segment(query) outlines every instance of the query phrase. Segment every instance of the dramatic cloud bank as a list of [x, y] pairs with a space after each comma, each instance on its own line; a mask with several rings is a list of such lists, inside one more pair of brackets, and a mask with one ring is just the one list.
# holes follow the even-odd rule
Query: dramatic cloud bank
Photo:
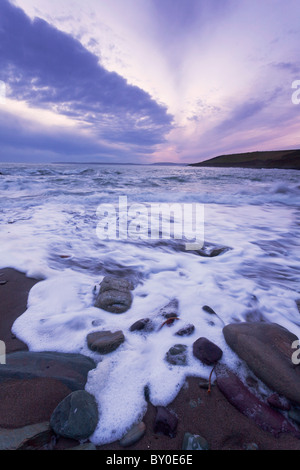
[[72, 0], [0, 0], [0, 81], [6, 85], [6, 100], [0, 97], [1, 149], [0, 160], [35, 161], [102, 161], [145, 162], [165, 161], [194, 162], [226, 153], [299, 147], [300, 107], [292, 103], [292, 82], [300, 79], [300, 68], [298, 58], [300, 2], [296, 0], [152, 0]]
[[[19, 116], [9, 115], [9, 107], [1, 107], [1, 158], [5, 157], [5, 153], [12, 144], [20, 150], [24, 149], [40, 150], [63, 156], [110, 155], [117, 157], [124, 157], [127, 151], [129, 161], [137, 154], [151, 153], [157, 144], [164, 142], [166, 133], [171, 129], [172, 118], [164, 106], [158, 104], [147, 93], [136, 86], [129, 85], [124, 78], [113, 72], [107, 71], [99, 62], [97, 57], [81, 45], [79, 41], [49, 25], [46, 21], [37, 18], [32, 21], [22, 10], [15, 7], [6, 0], [0, 0], [0, 47], [1, 79], [6, 85], [8, 92], [6, 97], [24, 103], [36, 109], [47, 109], [56, 114], [65, 116], [78, 124], [73, 131], [63, 132], [58, 128], [53, 129], [43, 126], [33, 129], [26, 121], [22, 124]], [[86, 131], [78, 135], [79, 128]]]

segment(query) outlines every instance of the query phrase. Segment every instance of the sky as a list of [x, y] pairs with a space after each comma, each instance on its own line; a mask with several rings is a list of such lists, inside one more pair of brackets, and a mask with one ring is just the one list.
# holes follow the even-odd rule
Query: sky
[[299, 46], [300, 42], [300, 1], [294, 0], [84, 0], [0, 0], [0, 162], [78, 162], [147, 163], [164, 162], [191, 163], [226, 154], [262, 150], [274, 150], [300, 148], [300, 106], [292, 102], [293, 83], [300, 78]]

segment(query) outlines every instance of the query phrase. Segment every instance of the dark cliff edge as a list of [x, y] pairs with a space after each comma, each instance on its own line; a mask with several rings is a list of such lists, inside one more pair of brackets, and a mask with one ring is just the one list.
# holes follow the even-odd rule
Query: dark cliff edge
[[294, 150], [264, 151], [260, 151], [244, 153], [225, 155], [219, 156], [202, 162], [189, 164], [189, 166], [202, 167], [224, 167], [255, 168], [259, 169], [263, 168], [268, 169], [289, 169], [300, 170], [300, 152], [299, 148]]

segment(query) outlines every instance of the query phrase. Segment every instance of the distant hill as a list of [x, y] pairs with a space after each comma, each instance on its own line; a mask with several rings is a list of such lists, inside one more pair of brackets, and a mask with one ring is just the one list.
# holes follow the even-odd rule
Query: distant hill
[[157, 163], [153, 163], [149, 165], [156, 166], [183, 166], [187, 165], [182, 163], [166, 162], [155, 162]]
[[233, 154], [220, 156], [198, 163], [189, 164], [189, 166], [204, 167], [229, 167], [252, 168], [262, 168], [295, 169], [300, 169], [300, 149], [296, 150], [265, 151], [261, 151], [235, 154]]

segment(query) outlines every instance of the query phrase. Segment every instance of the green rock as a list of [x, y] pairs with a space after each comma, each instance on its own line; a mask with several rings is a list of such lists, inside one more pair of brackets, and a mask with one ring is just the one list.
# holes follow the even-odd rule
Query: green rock
[[98, 408], [94, 397], [84, 390], [80, 390], [71, 393], [59, 403], [53, 412], [50, 419], [50, 426], [56, 434], [70, 439], [81, 440], [87, 439], [95, 430], [98, 422]]
[[144, 422], [140, 422], [140, 423], [134, 425], [122, 438], [119, 442], [119, 444], [123, 447], [127, 447], [132, 445], [141, 439], [145, 433], [146, 429], [146, 426]]
[[182, 446], [182, 450], [209, 450], [209, 446], [207, 441], [202, 436], [198, 435], [194, 435], [190, 433], [185, 433]]

